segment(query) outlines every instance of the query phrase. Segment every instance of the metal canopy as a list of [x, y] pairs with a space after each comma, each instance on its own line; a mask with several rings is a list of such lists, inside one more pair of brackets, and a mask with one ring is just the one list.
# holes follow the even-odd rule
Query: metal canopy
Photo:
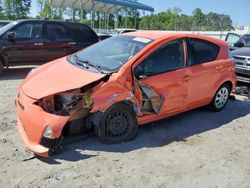
[[55, 7], [68, 7], [85, 10], [86, 11], [104, 12], [109, 13], [117, 13], [119, 10], [124, 9], [130, 9], [146, 11], [154, 12], [154, 8], [144, 4], [129, 0], [72, 0], [51, 0], [50, 4]]

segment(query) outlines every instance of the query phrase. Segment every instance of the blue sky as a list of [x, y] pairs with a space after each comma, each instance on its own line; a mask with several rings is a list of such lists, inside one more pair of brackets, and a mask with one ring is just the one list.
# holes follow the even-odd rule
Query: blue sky
[[[144, 3], [151, 6], [155, 8], [155, 12], [157, 13], [161, 11], [164, 11], [169, 8], [178, 7], [182, 9], [183, 13], [188, 14], [186, 15], [191, 15], [193, 10], [196, 8], [201, 8], [204, 13], [207, 13], [211, 11], [218, 13], [231, 15], [230, 16], [233, 22], [233, 25], [242, 26], [250, 25], [250, 0], [139, 0], [139, 2]], [[36, 2], [36, 0], [32, 0], [32, 8], [31, 13], [32, 15], [36, 15], [38, 10]]]
[[183, 13], [190, 15], [191, 15], [193, 10], [196, 8], [201, 8], [204, 13], [207, 13], [211, 11], [218, 13], [226, 14], [230, 15], [234, 25], [236, 24], [242, 26], [249, 25], [250, 27], [250, 0], [139, 0], [139, 2], [144, 3], [151, 6], [155, 8], [155, 12], [158, 12], [163, 11], [169, 8], [178, 7], [182, 9]]

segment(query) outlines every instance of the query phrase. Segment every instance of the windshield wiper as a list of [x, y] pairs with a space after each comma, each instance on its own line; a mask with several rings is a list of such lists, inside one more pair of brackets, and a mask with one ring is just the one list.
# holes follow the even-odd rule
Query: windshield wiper
[[[75, 59], [77, 64], [81, 66], [85, 66], [83, 67], [88, 68], [88, 66], [94, 67], [97, 71], [103, 74], [104, 74], [104, 73], [100, 67], [94, 64], [92, 64], [88, 61], [87, 60], [83, 60], [79, 59], [79, 57], [75, 54], [74, 53], [74, 57]], [[80, 62], [84, 64], [77, 63]]]

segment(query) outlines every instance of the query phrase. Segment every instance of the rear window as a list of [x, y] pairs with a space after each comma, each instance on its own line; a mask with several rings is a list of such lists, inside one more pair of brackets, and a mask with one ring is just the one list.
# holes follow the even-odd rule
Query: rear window
[[92, 29], [85, 25], [81, 24], [71, 24], [73, 23], [69, 24], [68, 23], [69, 33], [70, 38], [74, 39], [76, 42], [81, 43], [95, 43], [99, 41], [99, 39], [95, 32]]
[[199, 39], [189, 38], [188, 41], [188, 56], [189, 56], [188, 60], [189, 60], [188, 64], [191, 65], [195, 65], [213, 61], [216, 59], [219, 51], [219, 47], [215, 44], [208, 41]]

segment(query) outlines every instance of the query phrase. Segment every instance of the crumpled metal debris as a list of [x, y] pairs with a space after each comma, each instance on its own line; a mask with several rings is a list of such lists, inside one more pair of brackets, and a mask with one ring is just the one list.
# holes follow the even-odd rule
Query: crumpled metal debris
[[[153, 110], [157, 115], [160, 111], [161, 107], [163, 103], [163, 97], [157, 93], [157, 92], [148, 86], [144, 84], [140, 83], [139, 84], [139, 85], [144, 94], [146, 95], [147, 99], [143, 99], [145, 103], [144, 104], [142, 108], [142, 111], [148, 111], [149, 109], [153, 109]], [[150, 104], [149, 102], [150, 100]]]

